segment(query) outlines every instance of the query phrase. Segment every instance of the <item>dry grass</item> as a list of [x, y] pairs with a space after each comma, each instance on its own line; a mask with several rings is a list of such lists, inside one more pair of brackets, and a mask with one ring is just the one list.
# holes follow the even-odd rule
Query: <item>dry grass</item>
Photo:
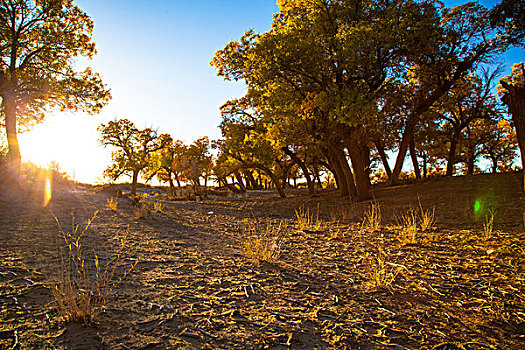
[[317, 210], [317, 214], [315, 215], [308, 209], [305, 210], [304, 207], [301, 207], [297, 210], [295, 210], [296, 222], [296, 228], [301, 231], [306, 230], [318, 231], [322, 229], [324, 223], [319, 217], [319, 204]]
[[112, 197], [107, 199], [106, 208], [106, 209], [111, 211], [115, 211], [117, 210], [118, 202], [115, 198]]
[[371, 232], [380, 231], [381, 227], [381, 210], [379, 202], [372, 202], [368, 210], [364, 214], [363, 220], [361, 226], [361, 231], [369, 231]]
[[158, 201], [154, 201], [156, 202], [153, 202], [153, 212], [157, 213], [162, 212], [163, 208], [162, 202]]
[[491, 239], [493, 235], [494, 231], [494, 220], [496, 213], [496, 211], [488, 210], [488, 215], [487, 213], [485, 217], [485, 221], [483, 224], [483, 239], [486, 240]]
[[150, 211], [146, 203], [145, 203], [141, 201], [135, 206], [133, 212], [136, 219], [141, 219], [146, 218], [149, 213], [150, 215]]
[[250, 259], [267, 262], [273, 262], [280, 258], [281, 250], [281, 246], [284, 238], [281, 221], [278, 225], [269, 221], [255, 221], [248, 225], [247, 230], [245, 227], [244, 237], [240, 249], [241, 253]]
[[418, 197], [419, 211], [418, 209], [419, 221], [420, 227], [422, 232], [426, 232], [430, 230], [432, 227], [435, 221], [435, 206], [432, 210], [424, 210], [421, 204], [421, 202]]
[[119, 277], [115, 276], [121, 258], [121, 254], [125, 246], [128, 229], [121, 238], [119, 247], [115, 253], [101, 261], [97, 253], [88, 254], [82, 244], [82, 240], [97, 215], [98, 210], [88, 221], [84, 228], [79, 231], [79, 225], [73, 224], [72, 232], [66, 232], [61, 226], [59, 221], [55, 218], [59, 226], [59, 241], [57, 245], [59, 252], [59, 264], [57, 272], [49, 278], [49, 286], [52, 292], [59, 314], [65, 322], [78, 321], [89, 325], [105, 305], [114, 288], [135, 266], [137, 262], [128, 267]]
[[417, 221], [418, 221], [416, 212], [412, 209], [405, 212], [407, 213], [401, 215], [397, 217], [397, 228], [396, 233], [397, 231], [399, 241], [404, 245], [408, 244], [412, 244], [416, 243], [417, 234], [418, 232], [418, 228]]
[[385, 250], [379, 247], [376, 253], [369, 253], [365, 254], [365, 276], [369, 288], [374, 290], [385, 289], [390, 289], [393, 282], [404, 267], [404, 266], [391, 262], [392, 258]]

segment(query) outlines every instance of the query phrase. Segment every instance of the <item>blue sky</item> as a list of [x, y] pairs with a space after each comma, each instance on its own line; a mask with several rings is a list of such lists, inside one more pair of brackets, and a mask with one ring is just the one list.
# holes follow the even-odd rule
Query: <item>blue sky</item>
[[[211, 139], [219, 138], [220, 106], [229, 99], [244, 95], [244, 84], [223, 81], [209, 64], [215, 52], [232, 40], [236, 40], [249, 28], [262, 33], [270, 28], [273, 13], [278, 10], [275, 0], [195, 0], [191, 1], [165, 0], [78, 0], [78, 4], [95, 22], [94, 39], [97, 44], [98, 55], [88, 64], [102, 75], [104, 81], [112, 91], [113, 99], [100, 115], [93, 116], [60, 114], [49, 117], [45, 123], [36, 127], [33, 131], [21, 136], [22, 159], [44, 164], [56, 159], [65, 171], [76, 174], [77, 180], [93, 182], [99, 176], [110, 161], [109, 151], [100, 148], [97, 142], [98, 137], [97, 126], [115, 118], [129, 118], [139, 127], [151, 127], [168, 134], [189, 144], [200, 136], [208, 135]], [[508, 74], [512, 63], [525, 60], [523, 50], [513, 49], [503, 56]], [[491, 7], [496, 1], [486, 0], [481, 3]], [[464, 1], [447, 1], [450, 7]], [[80, 134], [68, 130], [82, 130]], [[58, 134], [61, 138], [52, 137]]]
[[277, 9], [274, 0], [260, 1], [167, 1], [83, 0], [78, 3], [95, 21], [95, 39], [99, 53], [93, 62], [94, 69], [101, 73], [112, 91], [113, 101], [104, 114], [130, 119], [140, 126], [151, 126], [189, 143], [200, 136], [207, 135], [211, 138], [218, 138], [220, 134], [217, 128], [220, 119], [218, 109], [227, 99], [241, 95], [245, 86], [238, 84], [226, 83], [216, 76], [214, 69], [209, 65], [214, 53], [230, 41], [241, 36], [246, 29], [253, 28], [258, 31], [266, 31], [270, 27], [272, 15]]

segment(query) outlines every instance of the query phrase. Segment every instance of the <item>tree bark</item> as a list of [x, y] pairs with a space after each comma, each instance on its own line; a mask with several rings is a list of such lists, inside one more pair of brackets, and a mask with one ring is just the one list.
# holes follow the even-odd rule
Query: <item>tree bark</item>
[[409, 146], [410, 154], [414, 170], [416, 178], [416, 179], [420, 180], [421, 178], [421, 173], [417, 157], [417, 153], [416, 152], [414, 139], [412, 138], [411, 143], [410, 141]]
[[338, 159], [340, 163], [342, 171], [343, 171], [344, 177], [350, 198], [354, 201], [358, 199], [355, 181], [354, 180], [354, 175], [351, 169], [346, 156], [344, 150], [340, 150], [338, 153]]
[[6, 133], [8, 144], [8, 162], [11, 169], [17, 176], [20, 172], [21, 162], [21, 157], [18, 139], [17, 136], [17, 120], [16, 103], [15, 99], [9, 96], [5, 96], [3, 101], [4, 107], [5, 121]]
[[233, 173], [239, 185], [240, 189], [243, 193], [246, 192], [246, 188], [244, 184], [243, 180], [239, 172], [237, 171], [236, 171]]
[[281, 198], [286, 198], [285, 192], [284, 191], [280, 185], [278, 178], [275, 175], [270, 169], [265, 166], [261, 164], [254, 164], [253, 167], [257, 168], [263, 171], [269, 176], [271, 180], [274, 184]]
[[303, 172], [304, 177], [305, 176], [307, 183], [309, 195], [314, 195], [315, 193], [315, 187], [307, 168], [304, 162], [292, 151], [287, 147], [282, 147], [281, 150], [287, 155], [300, 167]]
[[314, 162], [313, 167], [314, 177], [318, 184], [320, 190], [321, 189], [323, 188], [321, 179], [319, 173], [319, 169], [315, 163]]
[[362, 145], [357, 135], [351, 135], [349, 139], [349, 147], [347, 147], [352, 163], [352, 167], [354, 171], [355, 177], [355, 186], [357, 194], [357, 200], [362, 201], [370, 199], [371, 197], [369, 190], [369, 186], [370, 182], [367, 170], [367, 161], [365, 158], [365, 149], [366, 145]]
[[171, 174], [167, 175], [169, 176], [169, 182], [170, 192], [171, 196], [175, 196], [175, 187], [172, 179]]
[[525, 192], [525, 87], [522, 80], [521, 86], [519, 85], [510, 84], [500, 79], [501, 84], [508, 92], [503, 95], [502, 100], [508, 107], [511, 114], [514, 126], [515, 126], [518, 143], [520, 150], [522, 165], [522, 170], [524, 175], [522, 188]]
[[348, 197], [350, 194], [348, 185], [345, 174], [343, 170], [342, 166], [336, 151], [332, 150], [332, 151], [327, 153], [328, 157], [327, 157], [333, 171], [334, 176], [336, 181], [336, 184], [340, 191], [340, 195], [343, 197]]
[[138, 177], [139, 172], [137, 170], [133, 170], [132, 175], [131, 193], [134, 196], [136, 196], [136, 191], [137, 187]]
[[385, 151], [381, 141], [378, 138], [374, 143], [379, 154], [386, 173], [389, 180], [392, 176], [392, 172], [388, 162], [388, 158]]
[[447, 167], [445, 176], [453, 176], [454, 171], [454, 167], [456, 159], [455, 158], [458, 141], [458, 140], [461, 130], [455, 130], [451, 136], [450, 141], [451, 142], [447, 159]]

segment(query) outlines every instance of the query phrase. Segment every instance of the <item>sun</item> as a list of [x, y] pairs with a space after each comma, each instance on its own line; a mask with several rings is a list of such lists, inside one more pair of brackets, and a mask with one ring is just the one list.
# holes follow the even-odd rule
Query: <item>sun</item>
[[23, 162], [31, 162], [40, 166], [46, 167], [53, 161], [57, 162], [62, 170], [75, 180], [80, 182], [93, 183], [99, 182], [103, 171], [110, 162], [110, 152], [99, 145], [97, 127], [102, 122], [96, 116], [82, 115], [76, 115], [69, 113], [58, 113], [49, 116], [44, 123], [38, 125], [28, 132], [19, 135], [20, 148]]

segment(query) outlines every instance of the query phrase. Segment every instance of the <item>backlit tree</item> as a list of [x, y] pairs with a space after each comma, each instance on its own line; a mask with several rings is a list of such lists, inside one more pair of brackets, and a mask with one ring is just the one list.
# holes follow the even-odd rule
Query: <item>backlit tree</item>
[[81, 71], [75, 70], [74, 58], [92, 58], [96, 53], [95, 44], [92, 40], [93, 22], [88, 15], [75, 5], [73, 0], [19, 0], [13, 1], [0, 1], [0, 92], [2, 112], [9, 149], [8, 155], [9, 161], [15, 170], [19, 169], [21, 158], [17, 135], [17, 126], [30, 124], [43, 120], [47, 111], [54, 109], [76, 111], [80, 110], [92, 113], [98, 112], [110, 99], [110, 93], [103, 84], [98, 74], [87, 68]]

